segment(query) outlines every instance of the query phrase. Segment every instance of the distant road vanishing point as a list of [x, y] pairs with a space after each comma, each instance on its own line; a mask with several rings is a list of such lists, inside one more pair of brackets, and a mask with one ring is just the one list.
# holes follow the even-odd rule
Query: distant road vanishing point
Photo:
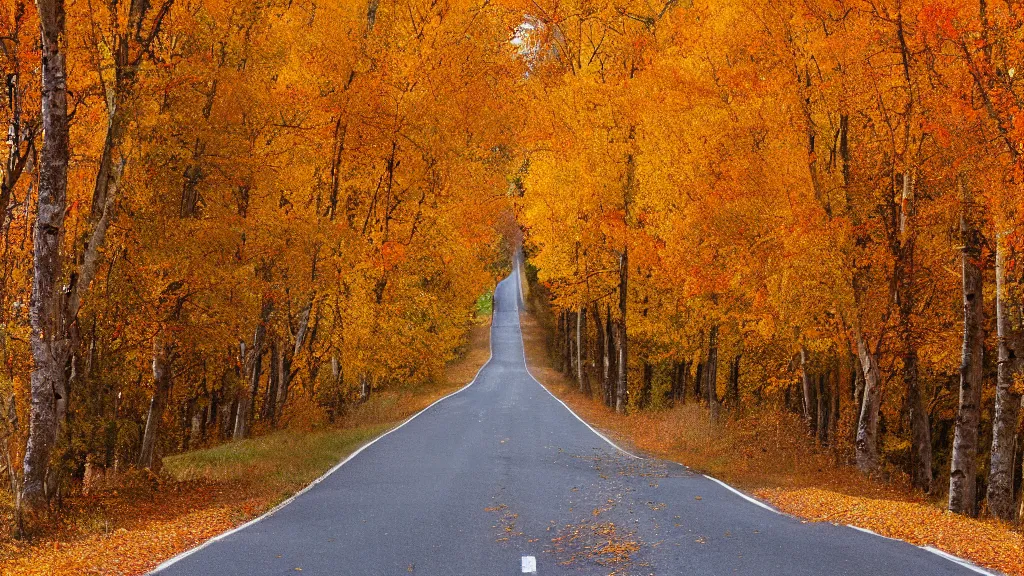
[[162, 565], [153, 573], [164, 576], [403, 575], [497, 576], [518, 574], [729, 575], [940, 575], [988, 573], [972, 565], [908, 544], [843, 526], [801, 522], [675, 463], [636, 457], [619, 449], [590, 428], [543, 388], [527, 371], [519, 320], [521, 301], [517, 272], [497, 285], [491, 336], [492, 357], [469, 386], [438, 402], [363, 449], [282, 508]]

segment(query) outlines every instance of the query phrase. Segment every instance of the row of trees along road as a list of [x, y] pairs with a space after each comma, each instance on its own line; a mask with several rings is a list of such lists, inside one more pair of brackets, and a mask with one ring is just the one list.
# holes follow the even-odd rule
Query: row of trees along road
[[522, 16], [496, 5], [466, 1], [341, 2], [220, 0], [41, 0], [0, 2], [0, 65], [5, 83], [0, 114], [7, 136], [2, 169], [0, 273], [1, 471], [18, 509], [37, 519], [92, 468], [156, 467], [162, 454], [248, 435], [322, 409], [333, 415], [382, 387], [429, 382], [455, 353], [471, 324], [475, 297], [491, 287], [506, 249], [494, 225], [506, 208], [508, 166], [514, 166], [510, 127], [522, 124], [515, 85], [524, 78], [524, 66], [508, 36]]
[[663, 2], [548, 0], [172, 0], [146, 1], [14, 0], [0, 4], [0, 60], [5, 78], [1, 117], [8, 133], [0, 175], [1, 469], [17, 507], [35, 517], [75, 485], [87, 467], [155, 467], [164, 453], [246, 436], [316, 409], [336, 413], [378, 388], [433, 379], [466, 333], [475, 296], [485, 290], [507, 253], [496, 226], [513, 200], [532, 262], [554, 298], [565, 368], [620, 413], [701, 399], [714, 419], [749, 402], [799, 411], [815, 439], [853, 459], [865, 474], [900, 467], [925, 491], [948, 491], [950, 510], [1011, 519], [1020, 514], [1022, 362], [1021, 225], [1021, 17], [1015, 4], [945, 0], [667, 0]]
[[701, 399], [717, 420], [722, 406], [735, 410], [750, 402], [797, 410], [819, 442], [845, 454], [866, 474], [900, 468], [921, 490], [948, 495], [949, 510], [973, 516], [982, 510], [1010, 520], [1020, 516], [1022, 441], [1020, 411], [1024, 380], [1022, 269], [1024, 194], [1021, 189], [1022, 17], [1015, 2], [882, 0], [705, 0], [613, 3], [537, 0], [516, 39], [530, 63], [528, 157], [519, 174], [520, 206], [531, 261], [553, 297], [563, 367], [589, 392], [597, 392], [618, 412]]

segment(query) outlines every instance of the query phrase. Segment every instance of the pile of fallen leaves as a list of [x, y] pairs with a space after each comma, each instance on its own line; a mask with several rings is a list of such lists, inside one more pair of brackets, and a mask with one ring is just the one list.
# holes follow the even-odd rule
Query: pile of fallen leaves
[[940, 505], [911, 490], [905, 478], [895, 475], [887, 482], [865, 477], [831, 451], [819, 449], [803, 432], [798, 418], [775, 410], [753, 411], [718, 426], [711, 426], [705, 407], [692, 404], [665, 410], [621, 415], [607, 409], [599, 399], [579, 394], [575, 384], [551, 366], [543, 327], [531, 316], [521, 318], [531, 373], [589, 423], [609, 434], [618, 443], [699, 470], [749, 491], [784, 512], [811, 520], [853, 525], [915, 544], [933, 547], [1005, 573], [1024, 575], [1024, 533], [1008, 524], [994, 520], [969, 518], [945, 512]]
[[145, 573], [161, 559], [168, 558], [252, 517], [272, 504], [274, 499], [251, 486], [227, 486], [191, 482], [166, 488], [146, 500], [138, 500], [115, 491], [70, 502], [60, 529], [32, 542], [4, 541], [1, 555], [7, 558], [0, 566], [0, 573], [8, 575], [105, 574], [116, 575]]
[[921, 546], [931, 546], [1008, 574], [1024, 574], [1024, 534], [1013, 530], [1011, 526], [995, 521], [974, 519], [951, 513], [927, 502], [909, 500], [873, 498], [830, 490], [809, 488], [801, 489], [765, 488], [753, 491], [755, 495], [770, 502], [782, 511], [811, 520], [853, 525], [866, 528], [885, 536], [902, 540]]
[[606, 567], [626, 566], [630, 563], [633, 555], [640, 551], [640, 546], [631, 533], [622, 534], [613, 522], [584, 522], [578, 525], [567, 525], [560, 531], [560, 535], [551, 539], [551, 552], [561, 559], [559, 564], [567, 566], [584, 559]]

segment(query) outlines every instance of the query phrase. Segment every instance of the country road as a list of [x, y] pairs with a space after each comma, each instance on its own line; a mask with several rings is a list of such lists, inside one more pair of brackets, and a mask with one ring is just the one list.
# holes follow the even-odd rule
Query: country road
[[776, 512], [678, 464], [634, 457], [614, 447], [591, 429], [533, 379], [527, 371], [519, 323], [520, 295], [515, 273], [497, 286], [491, 337], [492, 356], [471, 385], [429, 407], [402, 426], [374, 442], [278, 511], [159, 567], [155, 573], [167, 576], [226, 575], [443, 575], [496, 576], [528, 573], [553, 574], [704, 575], [755, 574], [804, 575], [818, 574], [923, 575], [972, 574], [979, 570], [905, 543], [826, 523], [807, 523]]

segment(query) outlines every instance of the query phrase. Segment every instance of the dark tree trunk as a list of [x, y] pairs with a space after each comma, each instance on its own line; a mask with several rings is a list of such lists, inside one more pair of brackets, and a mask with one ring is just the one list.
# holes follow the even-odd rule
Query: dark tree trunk
[[278, 383], [276, 387], [276, 393], [273, 399], [275, 406], [275, 417], [273, 422], [276, 426], [278, 420], [283, 414], [284, 405], [287, 399], [293, 372], [292, 369], [293, 356], [286, 351], [282, 351], [278, 357]]
[[51, 452], [57, 437], [61, 411], [67, 400], [67, 366], [73, 349], [67, 321], [62, 314], [60, 282], [63, 275], [60, 254], [66, 209], [67, 175], [69, 156], [69, 136], [67, 106], [67, 84], [64, 49], [65, 29], [65, 8], [63, 0], [37, 0], [36, 5], [40, 23], [42, 66], [42, 105], [43, 147], [40, 155], [39, 176], [39, 189], [33, 233], [33, 280], [30, 304], [31, 346], [33, 369], [31, 373], [31, 404], [29, 434], [23, 464], [22, 503], [33, 510], [46, 504], [46, 482]]
[[563, 341], [562, 348], [563, 357], [562, 360], [563, 370], [566, 375], [572, 377], [573, 375], [573, 369], [572, 330], [569, 312], [564, 310], [561, 312], [563, 328], [562, 337]]
[[824, 446], [828, 444], [828, 434], [829, 424], [828, 420], [829, 410], [829, 403], [827, 387], [827, 373], [822, 373], [816, 378], [817, 384], [816, 394], [817, 404], [816, 410], [817, 420], [817, 438], [820, 445]]
[[651, 402], [652, 392], [653, 368], [645, 358], [642, 362], [642, 384], [638, 407], [642, 409], [649, 407]]
[[688, 384], [689, 368], [689, 361], [675, 362], [674, 367], [672, 383], [671, 398], [673, 404], [685, 404]]
[[594, 370], [594, 377], [600, 382], [599, 389], [602, 393], [604, 392], [606, 367], [607, 360], [605, 346], [606, 348], [604, 329], [602, 323], [598, 305], [594, 303], [591, 308], [591, 315], [594, 328], [595, 339], [594, 340], [594, 354], [592, 358], [592, 363]]
[[705, 362], [698, 362], [694, 383], [694, 399], [699, 401], [705, 397], [705, 389], [704, 372]]
[[830, 372], [830, 379], [832, 382], [830, 389], [830, 399], [831, 397], [829, 420], [830, 427], [829, 434], [830, 441], [834, 444], [838, 444], [839, 438], [839, 426], [841, 402], [841, 397], [842, 393], [840, 384], [842, 377], [837, 368]]
[[233, 432], [233, 439], [238, 440], [248, 437], [253, 412], [253, 407], [262, 373], [262, 359], [265, 347], [266, 330], [274, 307], [273, 300], [268, 298], [264, 300], [258, 325], [254, 333], [252, 348], [246, 356], [248, 388], [245, 392], [241, 394], [238, 400]]
[[610, 306], [606, 310], [606, 347], [607, 354], [606, 358], [605, 383], [605, 400], [608, 407], [614, 409], [615, 405], [616, 378], [617, 370], [616, 362], [618, 357], [616, 337]]
[[932, 453], [930, 424], [921, 391], [918, 370], [918, 360], [916, 348], [912, 347], [905, 352], [904, 359], [904, 373], [906, 380], [908, 395], [909, 416], [911, 424], [911, 475], [912, 485], [927, 493], [931, 491], [933, 475], [932, 468]]
[[360, 402], [368, 401], [372, 393], [372, 382], [369, 376], [364, 373], [360, 375], [359, 382], [360, 380], [360, 396], [359, 398]]
[[995, 410], [993, 418], [993, 435], [987, 496], [989, 511], [998, 518], [1012, 522], [1016, 516], [1014, 488], [1015, 460], [1015, 448], [1019, 441], [1017, 432], [1022, 396], [1015, 384], [1024, 374], [1024, 334], [1015, 328], [1008, 318], [1012, 302], [1008, 297], [1004, 284], [1005, 278], [1005, 240], [1000, 236], [997, 240], [996, 269], [996, 307], [998, 343], [998, 359]]
[[586, 367], [586, 352], [587, 348], [586, 341], [586, 308], [582, 306], [577, 310], [576, 323], [576, 357], [578, 384], [580, 391], [589, 396], [590, 392], [590, 386], [587, 368]]
[[728, 392], [728, 401], [730, 408], [734, 411], [738, 410], [740, 405], [739, 382], [741, 355], [736, 355], [730, 365], [730, 370]]
[[155, 461], [154, 454], [160, 426], [169, 396], [172, 381], [171, 376], [171, 367], [173, 347], [163, 333], [154, 338], [152, 366], [154, 382], [154, 394], [151, 400], [138, 463], [139, 468], [152, 468]]
[[261, 412], [261, 419], [272, 422], [276, 421], [277, 388], [281, 378], [280, 372], [281, 364], [281, 352], [276, 337], [270, 342], [270, 368], [264, 400]]
[[807, 350], [801, 345], [800, 354], [803, 416], [806, 425], [812, 437], [816, 435], [816, 424], [817, 420], [816, 416], [815, 377], [811, 372]]
[[960, 390], [952, 456], [948, 507], [950, 511], [970, 516], [977, 515], [976, 494], [977, 476], [976, 463], [979, 429], [984, 343], [982, 273], [980, 265], [981, 251], [981, 238], [968, 213], [970, 202], [965, 193], [964, 214], [961, 219], [962, 243], [963, 310], [964, 314], [963, 341], [960, 371]]
[[617, 321], [617, 358], [616, 362], [617, 374], [615, 385], [615, 406], [616, 412], [623, 414], [626, 412], [628, 404], [628, 366], [627, 343], [626, 327], [623, 320]]
[[627, 313], [628, 277], [628, 248], [624, 248], [620, 258], [619, 267], [619, 310], [620, 314], [618, 328], [618, 377], [616, 397], [616, 413], [626, 413], [628, 401], [628, 354]]
[[682, 362], [682, 370], [680, 386], [680, 399], [683, 404], [686, 404], [686, 399], [689, 387], [691, 371], [692, 360]]
[[711, 327], [709, 338], [708, 357], [707, 367], [705, 373], [705, 385], [710, 416], [712, 423], [718, 423], [719, 401], [717, 391], [717, 372], [718, 350], [718, 325], [716, 324]]
[[328, 415], [333, 423], [335, 417], [341, 413], [344, 407], [345, 399], [344, 374], [343, 366], [337, 355], [332, 355], [331, 360], [331, 373], [334, 385], [333, 390], [334, 398]]

